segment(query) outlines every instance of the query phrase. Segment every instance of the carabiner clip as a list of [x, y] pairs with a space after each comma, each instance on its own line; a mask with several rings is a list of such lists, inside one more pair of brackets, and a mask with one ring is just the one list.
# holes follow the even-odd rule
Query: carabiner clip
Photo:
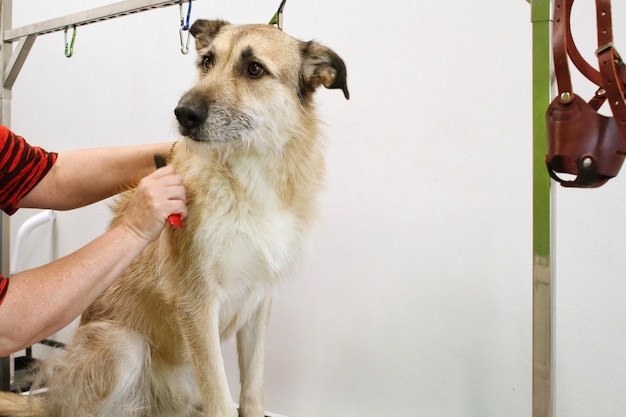
[[64, 51], [66, 57], [69, 58], [73, 56], [74, 49], [74, 45], [76, 37], [77, 29], [75, 25], [73, 27], [73, 34], [71, 38], [71, 40], [68, 44], [68, 31], [69, 27], [66, 27], [64, 31], [65, 46]]
[[285, 6], [286, 0], [282, 0], [282, 1], [277, 11], [271, 19], [269, 23], [268, 24], [272, 25], [276, 25], [278, 29], [283, 30], [283, 11]]
[[[181, 52], [186, 55], [189, 51], [189, 41], [190, 35], [189, 33], [190, 23], [192, 4], [192, 0], [188, 0], [188, 6], [186, 16], [186, 20], [183, 8], [183, 1], [181, 0], [179, 4], [180, 16], [180, 26], [179, 33], [181, 48]], [[187, 32], [186, 40], [185, 38], [183, 32]]]

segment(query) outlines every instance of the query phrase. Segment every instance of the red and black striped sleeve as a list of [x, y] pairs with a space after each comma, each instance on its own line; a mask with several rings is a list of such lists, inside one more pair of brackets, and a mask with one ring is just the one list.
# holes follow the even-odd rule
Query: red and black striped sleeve
[[1, 275], [0, 276], [0, 305], [1, 305], [4, 299], [8, 289], [9, 283], [9, 278], [6, 278]]
[[0, 124], [0, 209], [10, 215], [16, 212], [18, 202], [31, 190], [35, 187], [48, 172], [55, 162], [58, 153], [48, 152], [41, 148], [29, 145], [23, 138], [15, 134], [6, 127]]

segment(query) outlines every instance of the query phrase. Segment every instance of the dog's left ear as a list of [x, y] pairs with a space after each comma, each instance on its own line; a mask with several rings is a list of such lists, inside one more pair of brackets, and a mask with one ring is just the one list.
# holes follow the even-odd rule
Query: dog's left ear
[[346, 99], [349, 99], [349, 93], [347, 85], [347, 73], [345, 63], [335, 52], [328, 48], [312, 41], [302, 43], [302, 53], [303, 59], [301, 88], [303, 96], [309, 95], [322, 84], [329, 89], [341, 89]]

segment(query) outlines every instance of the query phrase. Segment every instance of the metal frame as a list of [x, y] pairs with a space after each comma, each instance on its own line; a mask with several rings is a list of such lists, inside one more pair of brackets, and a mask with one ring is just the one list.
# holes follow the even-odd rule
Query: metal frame
[[[191, 0], [128, 0], [46, 21], [18, 28], [12, 28], [12, 0], [0, 0], [0, 34], [2, 41], [0, 55], [0, 80], [2, 84], [0, 91], [0, 123], [10, 127], [12, 88], [27, 57], [37, 37], [44, 34], [60, 31], [72, 27], [76, 27], [163, 7], [178, 5]], [[9, 217], [2, 212], [0, 226], [2, 256], [0, 260], [0, 268], [2, 275], [9, 276], [10, 272], [10, 226]], [[0, 361], [0, 391], [9, 391], [11, 387], [10, 357], [2, 357]]]
[[551, 181], [545, 166], [544, 157], [547, 153], [547, 131], [545, 113], [552, 98], [553, 84], [553, 73], [551, 53], [551, 14], [552, 0], [529, 0], [531, 7], [533, 57], [533, 333], [532, 417], [552, 417], [554, 410], [554, 389], [555, 385], [554, 358], [554, 273], [552, 252], [554, 248], [553, 239], [553, 219], [554, 199], [552, 194]]

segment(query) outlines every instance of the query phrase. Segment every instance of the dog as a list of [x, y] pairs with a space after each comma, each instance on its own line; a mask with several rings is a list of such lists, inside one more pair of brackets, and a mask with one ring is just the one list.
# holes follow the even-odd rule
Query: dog
[[[187, 194], [188, 212], [183, 229], [167, 226], [157, 241], [153, 242], [103, 295], [85, 311], [75, 335], [62, 357], [47, 361], [39, 372], [37, 385], [47, 386], [46, 392], [29, 398], [4, 392], [0, 398], [0, 416], [11, 417], [120, 417], [175, 417], [179, 416], [264, 417], [263, 378], [264, 346], [272, 300], [277, 284], [288, 277], [299, 256], [307, 231], [316, 217], [316, 200], [324, 180], [324, 145], [312, 97], [319, 86], [342, 90], [346, 100], [349, 96], [345, 63], [334, 51], [316, 42], [297, 40], [272, 25], [236, 25], [220, 20], [198, 20], [189, 28], [197, 47], [199, 78], [196, 84], [182, 96], [175, 111], [181, 136], [168, 161], [184, 179]], [[236, 334], [241, 386], [238, 411], [231, 397], [219, 342]], [[133, 190], [121, 195], [113, 206], [113, 226], [119, 222]]]

